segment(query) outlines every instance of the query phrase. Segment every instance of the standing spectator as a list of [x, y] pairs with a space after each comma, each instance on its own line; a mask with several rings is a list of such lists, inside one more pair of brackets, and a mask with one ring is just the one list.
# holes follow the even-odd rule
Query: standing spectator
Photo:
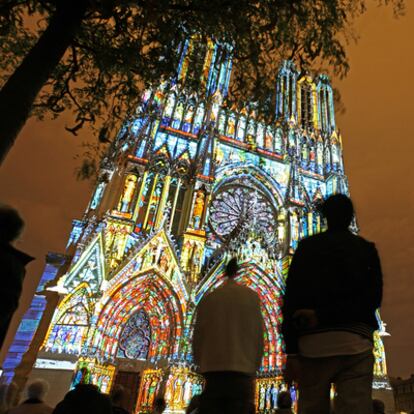
[[49, 384], [45, 381], [41, 379], [37, 379], [30, 383], [27, 388], [27, 395], [28, 399], [18, 406], [8, 411], [7, 414], [50, 414], [53, 412], [53, 408], [46, 404], [43, 401], [49, 389]]
[[293, 414], [292, 407], [292, 399], [289, 391], [281, 391], [278, 396], [277, 401], [277, 407], [278, 407], [275, 412], [275, 414]]
[[124, 387], [120, 385], [116, 385], [111, 392], [112, 410], [113, 414], [129, 414], [129, 412], [124, 408], [126, 395], [125, 389]]
[[246, 414], [254, 413], [254, 398], [255, 394], [254, 383], [255, 374], [261, 363], [263, 352], [263, 322], [258, 295], [250, 289], [236, 283], [235, 278], [240, 270], [237, 261], [234, 257], [228, 263], [225, 271], [227, 279], [223, 285], [202, 299], [198, 307], [194, 332], [193, 349], [195, 361], [205, 379], [205, 389], [201, 396], [199, 414], [231, 413]]
[[52, 414], [112, 414], [112, 405], [108, 396], [101, 393], [96, 385], [88, 384], [78, 384], [75, 388], [67, 393], [62, 401], [58, 404]]
[[0, 384], [0, 414], [4, 414], [8, 412], [8, 410], [16, 406], [17, 402], [18, 387], [17, 387], [16, 383], [12, 382], [9, 384]]
[[[334, 405], [336, 414], [364, 414], [372, 412], [373, 346], [373, 331], [379, 328], [376, 313], [381, 303], [382, 295], [382, 276], [379, 258], [374, 244], [350, 232], [349, 228], [354, 214], [352, 202], [347, 196], [339, 194], [329, 197], [320, 209], [327, 220], [328, 228], [326, 232], [312, 236], [301, 241], [294, 255], [288, 274], [283, 312], [284, 320], [282, 329], [288, 355], [286, 374], [287, 380], [299, 377], [299, 393], [298, 410], [299, 414], [329, 414], [331, 383], [335, 384], [336, 395]], [[300, 375], [294, 372], [298, 364], [291, 355], [299, 353]]]
[[1, 274], [0, 278], [2, 287], [0, 305], [0, 348], [2, 347], [10, 322], [15, 311], [17, 309], [22, 289], [23, 280], [25, 275], [25, 266], [34, 259], [30, 256], [16, 249], [12, 244], [20, 235], [25, 224], [16, 210], [6, 206], [0, 206], [0, 270]]

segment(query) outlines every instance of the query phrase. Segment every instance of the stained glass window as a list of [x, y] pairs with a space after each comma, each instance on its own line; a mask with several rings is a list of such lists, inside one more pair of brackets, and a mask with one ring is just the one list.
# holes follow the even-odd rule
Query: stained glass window
[[151, 328], [149, 319], [147, 314], [142, 308], [139, 311], [132, 315], [129, 319], [122, 332], [119, 340], [118, 357], [124, 357], [132, 359], [139, 359], [143, 360], [147, 359], [148, 354], [151, 341]]
[[274, 238], [273, 224], [274, 220], [274, 211], [266, 197], [260, 192], [252, 188], [239, 185], [240, 186], [229, 186], [216, 194], [212, 203], [210, 213], [210, 220], [214, 231], [220, 238], [224, 238], [232, 232], [241, 221], [248, 220], [268, 236], [269, 240]]

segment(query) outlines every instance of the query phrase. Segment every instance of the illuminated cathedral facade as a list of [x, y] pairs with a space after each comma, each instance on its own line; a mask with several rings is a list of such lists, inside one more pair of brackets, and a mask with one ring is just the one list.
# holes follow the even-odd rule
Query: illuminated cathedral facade
[[[81, 381], [95, 383], [106, 393], [116, 384], [121, 384], [130, 390], [130, 408], [137, 413], [148, 413], [157, 394], [164, 394], [169, 412], [182, 413], [193, 395], [202, 391], [202, 381], [193, 363], [191, 348], [192, 329], [197, 305], [203, 297], [223, 283], [223, 268], [229, 257], [237, 256], [242, 266], [238, 280], [259, 294], [265, 323], [265, 350], [261, 368], [257, 375], [257, 412], [264, 413], [275, 407], [277, 394], [286, 387], [281, 374], [285, 359], [283, 339], [280, 333], [282, 319], [281, 310], [285, 281], [291, 257], [300, 239], [323, 230], [324, 224], [316, 206], [324, 197], [338, 192], [348, 194], [348, 185], [343, 163], [342, 140], [336, 126], [332, 89], [328, 77], [300, 73], [292, 62], [284, 62], [275, 76], [275, 112], [273, 122], [264, 122], [252, 104], [237, 108], [226, 104], [232, 64], [230, 47], [219, 43], [200, 44], [192, 40], [183, 43], [177, 77], [148, 89], [133, 121], [125, 124], [104, 160], [90, 202], [82, 219], [74, 221], [65, 255], [49, 254], [44, 274], [31, 306], [23, 320], [4, 364], [4, 378], [21, 383], [33, 367], [37, 377], [54, 378], [65, 383], [65, 390]], [[185, 80], [191, 70], [192, 53], [202, 55], [201, 92], [196, 94], [186, 91]], [[387, 376], [380, 331], [376, 336], [376, 378], [379, 382]]]

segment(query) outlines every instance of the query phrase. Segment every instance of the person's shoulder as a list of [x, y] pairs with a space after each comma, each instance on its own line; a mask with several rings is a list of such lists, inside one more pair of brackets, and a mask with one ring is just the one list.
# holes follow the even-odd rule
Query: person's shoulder
[[372, 252], [377, 250], [375, 243], [363, 237], [363, 236], [351, 233], [354, 240], [363, 248], [367, 250]]
[[326, 243], [328, 239], [328, 236], [326, 232], [323, 232], [309, 236], [306, 237], [300, 240], [298, 244], [297, 250], [301, 251], [314, 248], [319, 245], [322, 244]]
[[256, 301], [260, 303], [260, 299], [258, 293], [249, 287], [241, 284], [237, 284], [237, 288], [242, 295], [249, 297], [252, 301]]

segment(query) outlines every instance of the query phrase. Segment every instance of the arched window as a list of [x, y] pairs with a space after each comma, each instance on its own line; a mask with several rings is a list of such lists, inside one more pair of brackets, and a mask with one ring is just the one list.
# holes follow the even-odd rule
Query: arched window
[[118, 205], [118, 210], [121, 212], [127, 213], [132, 211], [133, 205], [134, 200], [136, 193], [138, 178], [135, 174], [128, 174], [125, 179], [123, 191], [120, 198]]
[[168, 96], [164, 109], [164, 111], [162, 117], [162, 125], [168, 126], [170, 123], [172, 115], [174, 110], [176, 99], [175, 93], [171, 92]]
[[323, 163], [324, 165], [323, 156], [323, 143], [321, 139], [319, 138], [317, 142], [316, 153], [316, 172], [319, 174], [323, 174]]
[[319, 76], [319, 81], [317, 89], [318, 91], [318, 114], [319, 126], [322, 131], [326, 132], [330, 132], [335, 129], [334, 105], [333, 100], [333, 91], [327, 76], [323, 75]]
[[219, 113], [218, 122], [218, 128], [219, 134], [223, 135], [225, 134], [226, 120], [226, 115], [225, 110], [221, 110]]
[[140, 197], [137, 201], [139, 210], [138, 211], [138, 216], [136, 222], [136, 228], [138, 232], [143, 231], [143, 226], [145, 219], [149, 201], [151, 190], [154, 183], [154, 180], [156, 176], [153, 172], [148, 175], [141, 191]]
[[251, 117], [248, 121], [247, 127], [246, 140], [249, 144], [253, 144], [255, 143], [256, 127], [256, 123], [254, 119], [252, 118]]
[[264, 146], [264, 127], [262, 123], [258, 123], [257, 127], [256, 140], [257, 145], [259, 148], [263, 148]]
[[332, 159], [332, 168], [335, 172], [336, 171], [340, 170], [341, 162], [340, 145], [338, 141], [333, 139], [331, 147]]
[[89, 324], [89, 319], [86, 307], [81, 303], [77, 303], [67, 309], [59, 318], [50, 332], [44, 348], [45, 351], [57, 353], [78, 354], [81, 352], [82, 341], [87, 331]]
[[193, 120], [194, 114], [194, 103], [191, 101], [190, 101], [187, 106], [185, 110], [184, 118], [183, 120], [183, 124], [182, 128], [184, 132], [190, 132]]
[[176, 129], [180, 129], [182, 120], [183, 119], [184, 109], [184, 102], [180, 99], [176, 106], [172, 122], [172, 127]]
[[307, 168], [309, 163], [309, 150], [308, 143], [306, 137], [304, 137], [302, 138], [301, 147], [301, 164], [303, 168]]
[[198, 106], [198, 108], [197, 108], [194, 120], [192, 133], [197, 135], [202, 125], [204, 118], [204, 104], [201, 102]]
[[314, 96], [313, 83], [305, 77], [300, 83], [298, 100], [300, 101], [300, 124], [303, 130], [308, 130], [314, 128]]
[[96, 209], [99, 205], [102, 199], [102, 198], [106, 184], [106, 183], [102, 181], [97, 186], [93, 195], [93, 197], [90, 205], [90, 209]]
[[312, 171], [316, 171], [316, 150], [315, 143], [314, 139], [310, 139], [309, 142], [309, 164], [310, 168]]
[[228, 137], [235, 138], [236, 118], [234, 114], [235, 113], [230, 113], [230, 114], [228, 117], [227, 127], [226, 134]]
[[331, 170], [331, 153], [328, 145], [327, 147], [326, 145], [324, 157], [325, 168], [326, 172], [330, 172]]
[[283, 133], [281, 128], [277, 128], [276, 130], [275, 137], [275, 143], [274, 148], [275, 152], [280, 153], [282, 152], [283, 148]]
[[278, 118], [282, 118], [288, 120], [294, 115], [296, 103], [295, 101], [296, 93], [296, 71], [292, 62], [285, 61], [280, 72], [279, 73], [277, 81], [276, 102], [276, 114]]
[[267, 127], [265, 132], [264, 143], [264, 147], [268, 150], [272, 151], [273, 150], [274, 134], [272, 127]]
[[170, 229], [173, 234], [177, 236], [180, 230], [180, 219], [181, 221], [184, 205], [184, 199], [186, 191], [186, 187], [183, 183], [181, 178], [174, 177], [171, 182], [168, 199], [171, 206]]
[[236, 139], [243, 142], [244, 141], [246, 126], [246, 117], [243, 115], [241, 115], [238, 120], [237, 125], [237, 132]]

